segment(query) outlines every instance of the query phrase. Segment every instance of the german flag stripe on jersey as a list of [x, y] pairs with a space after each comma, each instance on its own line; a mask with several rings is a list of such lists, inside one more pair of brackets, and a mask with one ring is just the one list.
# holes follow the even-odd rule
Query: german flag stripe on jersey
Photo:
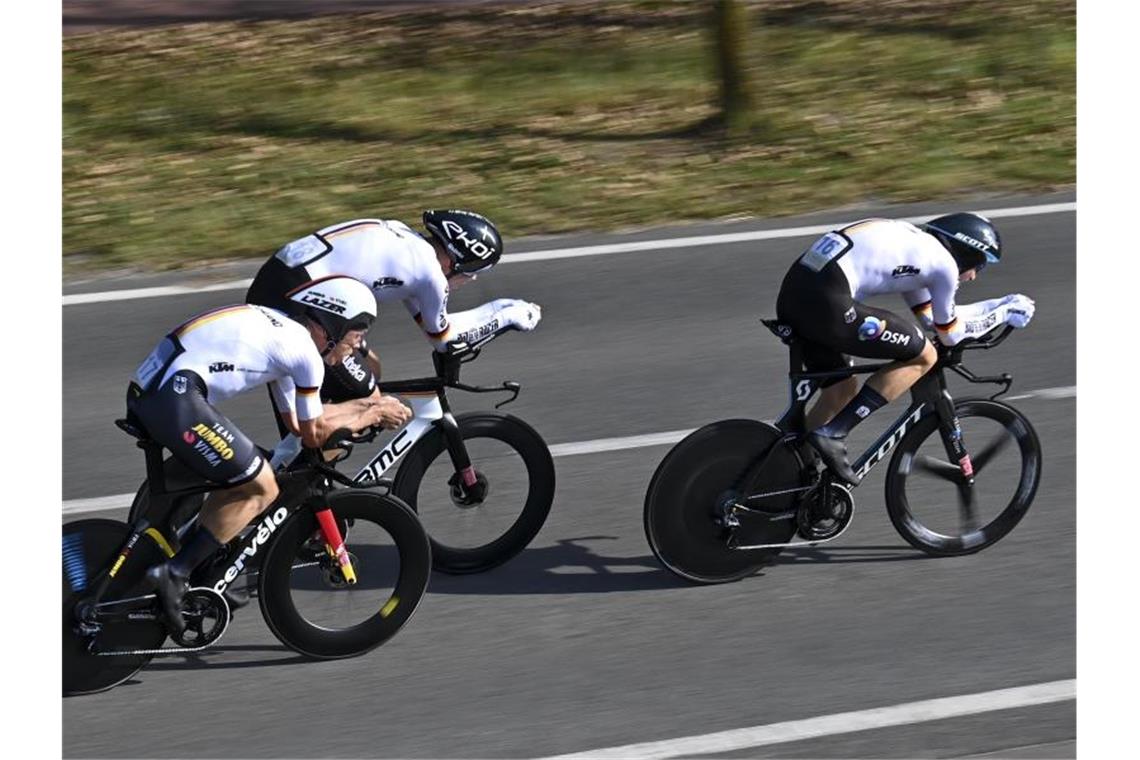
[[326, 240], [342, 235], [360, 231], [363, 228], [371, 226], [380, 226], [379, 222], [373, 221], [362, 221], [353, 223], [329, 232], [322, 234]]
[[226, 316], [250, 308], [243, 304], [234, 306], [224, 307], [203, 314], [181, 325], [173, 331], [173, 335], [180, 338], [198, 327]]
[[958, 318], [956, 317], [948, 323], [944, 324], [935, 324], [936, 329], [940, 332], [951, 332], [958, 324]]
[[871, 219], [863, 220], [852, 224], [837, 230], [842, 233], [846, 234], [860, 227], [884, 221], [881, 219], [873, 218]]
[[315, 387], [302, 387], [298, 386], [296, 390], [298, 394], [308, 396], [312, 396], [318, 393], [319, 388]]
[[413, 317], [416, 322], [425, 332], [429, 337], [436, 340], [440, 339], [450, 331], [450, 325], [445, 326], [444, 329], [438, 332], [433, 332], [424, 328], [424, 322], [421, 314], [417, 314]]

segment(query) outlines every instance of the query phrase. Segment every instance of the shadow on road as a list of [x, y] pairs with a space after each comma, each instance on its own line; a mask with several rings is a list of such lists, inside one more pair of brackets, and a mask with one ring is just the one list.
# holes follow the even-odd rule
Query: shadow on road
[[[201, 652], [166, 656], [154, 660], [147, 666], [146, 671], [168, 671], [214, 669], [234, 669], [296, 664], [314, 661], [297, 654], [283, 645], [264, 644], [266, 645], [220, 645]], [[288, 656], [268, 657], [259, 657], [255, 659], [219, 660], [223, 656], [236, 653], [275, 653]]]
[[[654, 590], [693, 586], [664, 569], [651, 554], [634, 557], [611, 557], [598, 551], [597, 542], [617, 540], [615, 536], [588, 536], [559, 540], [555, 546], [527, 549], [506, 564], [487, 573], [459, 576], [434, 573], [427, 592], [438, 594], [507, 595], [514, 594], [583, 594]], [[907, 546], [820, 547], [788, 549], [757, 574], [763, 575], [774, 567], [799, 564], [835, 564], [885, 562], [930, 559], [926, 555]]]
[[818, 546], [787, 549], [773, 560], [772, 565], [809, 564], [835, 564], [907, 561], [936, 559], [908, 546]]

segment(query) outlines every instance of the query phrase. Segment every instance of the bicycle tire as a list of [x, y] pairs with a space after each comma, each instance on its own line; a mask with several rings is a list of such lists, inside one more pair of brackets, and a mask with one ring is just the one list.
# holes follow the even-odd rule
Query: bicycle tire
[[[130, 532], [130, 527], [120, 521], [96, 518], [74, 521], [63, 525], [63, 622], [62, 645], [62, 691], [64, 696], [75, 696], [105, 691], [133, 677], [151, 660], [153, 655], [97, 656], [88, 651], [86, 638], [75, 632], [75, 605], [105, 577]], [[126, 620], [106, 623], [96, 637], [101, 650], [130, 649], [154, 649], [160, 647], [167, 637], [166, 627], [156, 620]], [[136, 596], [147, 591], [141, 570], [150, 559], [162, 559], [144, 537], [135, 547], [128, 560], [139, 566], [132, 569], [124, 565], [104, 596], [104, 600]]]
[[[714, 522], [718, 503], [739, 494], [795, 489], [802, 484], [802, 464], [794, 450], [780, 443], [783, 433], [771, 425], [743, 418], [713, 422], [690, 434], [669, 451], [656, 470], [647, 489], [643, 517], [645, 533], [653, 553], [666, 569], [689, 582], [704, 584], [733, 582], [754, 574], [779, 553], [780, 549], [738, 550], [728, 547], [729, 530]], [[795, 533], [795, 520], [767, 521], [744, 516], [736, 538], [748, 543], [786, 543]], [[766, 511], [781, 511], [791, 508], [796, 494], [787, 494], [770, 500], [762, 508]]]
[[[528, 546], [544, 525], [553, 501], [555, 490], [555, 469], [550, 450], [540, 434], [524, 421], [511, 415], [484, 412], [460, 414], [456, 419], [463, 440], [494, 439], [510, 449], [521, 459], [527, 478], [526, 495], [518, 515], [508, 527], [492, 540], [472, 546], [460, 546], [451, 541], [450, 534], [441, 537], [432, 527], [440, 527], [440, 522], [423, 515], [425, 507], [421, 492], [425, 475], [433, 462], [447, 451], [444, 433], [437, 427], [419, 440], [407, 454], [395, 477], [392, 492], [420, 514], [430, 537], [434, 569], [448, 574], [467, 574], [487, 571], [508, 561]], [[449, 526], [460, 524], [458, 520], [451, 520], [451, 513], [463, 512], [469, 515], [477, 510], [486, 515], [490, 510], [485, 502], [475, 507], [448, 509], [447, 519]], [[488, 494], [494, 499], [495, 473], [489, 475], [491, 490]], [[477, 460], [473, 465], [480, 474], [486, 474]], [[449, 460], [445, 472], [454, 473]]]
[[[1040, 442], [1029, 420], [1016, 409], [1000, 402], [985, 400], [965, 400], [955, 403], [955, 413], [966, 428], [971, 419], [987, 419], [999, 424], [1017, 445], [1021, 459], [1016, 488], [1009, 502], [996, 517], [981, 527], [959, 536], [949, 535], [930, 528], [917, 517], [906, 489], [909, 476], [915, 468], [919, 448], [932, 434], [940, 447], [938, 415], [929, 415], [918, 422], [901, 440], [890, 462], [886, 478], [885, 491], [888, 514], [894, 527], [909, 544], [929, 554], [937, 556], [960, 556], [975, 553], [992, 545], [1012, 531], [1025, 515], [1032, 503], [1040, 480], [1042, 464]], [[976, 467], [975, 482], [979, 481], [985, 467]], [[968, 451], [971, 439], [968, 433], [965, 439]], [[951, 466], [947, 463], [941, 463], [944, 471]]]
[[[314, 513], [306, 509], [297, 510], [280, 526], [267, 547], [259, 578], [259, 602], [263, 616], [272, 633], [285, 645], [303, 655], [318, 659], [332, 659], [356, 656], [376, 648], [392, 637], [408, 622], [425, 593], [431, 570], [431, 553], [429, 541], [415, 513], [397, 498], [368, 491], [343, 491], [330, 494], [325, 502], [339, 522], [351, 519], [353, 526], [345, 545], [352, 552], [354, 537], [367, 532], [369, 525], [377, 527], [394, 541], [399, 568], [392, 592], [386, 603], [368, 608], [377, 610], [359, 623], [339, 629], [311, 621], [298, 609], [291, 587], [291, 574], [308, 541], [319, 529]], [[327, 593], [352, 593], [351, 586]], [[361, 574], [361, 590], [368, 570], [366, 566]]]

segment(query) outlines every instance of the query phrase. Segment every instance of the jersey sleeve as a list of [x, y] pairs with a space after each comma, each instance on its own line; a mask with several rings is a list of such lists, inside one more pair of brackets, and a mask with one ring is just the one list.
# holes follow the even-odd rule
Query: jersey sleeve
[[932, 328], [934, 323], [933, 318], [932, 297], [929, 290], [925, 288], [921, 288], [916, 290], [902, 293], [904, 300], [925, 328]]
[[428, 338], [438, 347], [451, 339], [451, 323], [448, 311], [449, 290], [446, 279], [441, 271], [430, 274], [422, 280], [411, 297], [403, 301], [409, 312]]
[[957, 266], [948, 255], [947, 262], [933, 268], [927, 283], [927, 288], [931, 297], [932, 320], [938, 336], [941, 341], [952, 346], [962, 339], [962, 327], [957, 314], [955, 300], [958, 282]]
[[278, 361], [283, 374], [275, 383], [274, 397], [282, 409], [294, 412], [300, 422], [321, 417], [322, 409], [319, 392], [324, 376], [324, 363], [308, 336], [294, 333], [291, 341], [279, 341]]

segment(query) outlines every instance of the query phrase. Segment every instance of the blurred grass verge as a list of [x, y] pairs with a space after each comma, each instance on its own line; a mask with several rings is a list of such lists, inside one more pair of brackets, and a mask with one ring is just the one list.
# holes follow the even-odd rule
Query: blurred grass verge
[[743, 216], [772, 216], [866, 201], [911, 201], [990, 193], [1052, 190], [1075, 185], [1075, 0], [908, 0], [768, 0], [752, 4], [747, 60], [755, 88], [756, 127], [744, 140], [712, 130], [716, 97], [707, 9], [703, 3], [622, 2], [450, 7], [288, 21], [219, 22], [95, 32], [63, 40], [63, 185], [65, 274], [122, 266], [154, 270], [267, 254], [294, 237], [342, 219], [369, 216], [417, 221], [422, 208], [459, 205], [487, 213], [509, 237]]

